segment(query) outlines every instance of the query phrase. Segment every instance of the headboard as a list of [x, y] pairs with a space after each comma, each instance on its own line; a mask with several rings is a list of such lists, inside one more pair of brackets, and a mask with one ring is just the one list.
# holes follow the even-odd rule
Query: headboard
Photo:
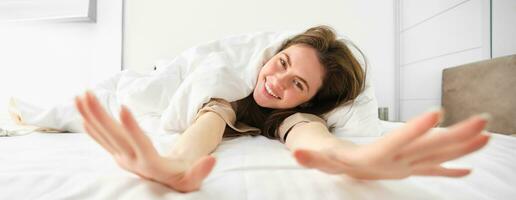
[[487, 128], [488, 131], [506, 134], [516, 134], [516, 54], [503, 57], [472, 63], [450, 68], [443, 70], [442, 91], [442, 105], [446, 112], [444, 121], [442, 125], [448, 126], [467, 118], [472, 115], [484, 112], [488, 113], [493, 117]]

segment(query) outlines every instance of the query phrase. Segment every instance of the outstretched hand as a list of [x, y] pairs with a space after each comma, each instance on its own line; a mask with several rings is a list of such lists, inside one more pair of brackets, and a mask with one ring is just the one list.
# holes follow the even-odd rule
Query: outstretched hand
[[451, 169], [440, 166], [444, 162], [458, 158], [480, 149], [488, 143], [489, 135], [482, 132], [487, 123], [487, 117], [481, 115], [470, 118], [438, 132], [430, 133], [431, 128], [437, 124], [442, 116], [442, 111], [434, 111], [422, 115], [410, 121], [405, 125], [373, 143], [351, 147], [330, 147], [321, 151], [316, 151], [299, 149], [294, 152], [294, 156], [301, 165], [311, 168], [315, 168], [328, 173], [337, 174], [345, 174], [358, 179], [401, 179], [413, 175], [459, 177], [467, 175], [471, 172], [470, 169]]
[[127, 108], [123, 105], [120, 114], [121, 125], [106, 113], [94, 95], [90, 92], [86, 92], [84, 97], [76, 97], [76, 106], [84, 120], [84, 128], [89, 135], [106, 150], [111, 154], [120, 167], [136, 174], [143, 178], [158, 182], [172, 188], [182, 192], [187, 192], [199, 189], [203, 180], [209, 173], [212, 169], [215, 163], [215, 159], [210, 156], [203, 157], [193, 164], [178, 158], [163, 157], [158, 154], [151, 141], [140, 128]]

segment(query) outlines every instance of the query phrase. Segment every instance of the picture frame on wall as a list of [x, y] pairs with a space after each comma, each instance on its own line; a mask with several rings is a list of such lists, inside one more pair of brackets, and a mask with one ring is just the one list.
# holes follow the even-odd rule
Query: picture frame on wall
[[0, 2], [0, 23], [11, 23], [31, 21], [53, 21], [74, 22], [74, 21], [95, 23], [97, 19], [97, 0], [4, 0]]

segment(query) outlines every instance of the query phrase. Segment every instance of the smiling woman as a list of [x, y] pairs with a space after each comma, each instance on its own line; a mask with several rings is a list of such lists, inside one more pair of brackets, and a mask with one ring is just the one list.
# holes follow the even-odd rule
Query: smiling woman
[[272, 138], [278, 137], [277, 130], [281, 123], [288, 117], [295, 113], [307, 113], [320, 116], [345, 103], [350, 103], [364, 90], [366, 73], [362, 66], [347, 45], [340, 41], [330, 27], [320, 26], [309, 29], [305, 32], [285, 41], [279, 49], [276, 55], [267, 61], [261, 69], [252, 95], [240, 101], [239, 105], [243, 110], [239, 112], [237, 119], [264, 130], [263, 135]]

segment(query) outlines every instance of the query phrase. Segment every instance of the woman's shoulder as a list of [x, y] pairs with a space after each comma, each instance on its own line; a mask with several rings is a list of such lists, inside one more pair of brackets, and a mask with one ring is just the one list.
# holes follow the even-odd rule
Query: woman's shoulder
[[204, 107], [214, 105], [221, 106], [234, 109], [236, 105], [236, 103], [234, 106], [234, 102], [230, 102], [224, 99], [220, 98], [211, 98], [205, 105], [204, 103]]
[[237, 105], [238, 105], [236, 101], [230, 102], [224, 99], [220, 98], [212, 98], [205, 104], [204, 104], [203, 108], [210, 107], [217, 107], [221, 108], [227, 112], [231, 112], [234, 114], [236, 114], [237, 110]]

